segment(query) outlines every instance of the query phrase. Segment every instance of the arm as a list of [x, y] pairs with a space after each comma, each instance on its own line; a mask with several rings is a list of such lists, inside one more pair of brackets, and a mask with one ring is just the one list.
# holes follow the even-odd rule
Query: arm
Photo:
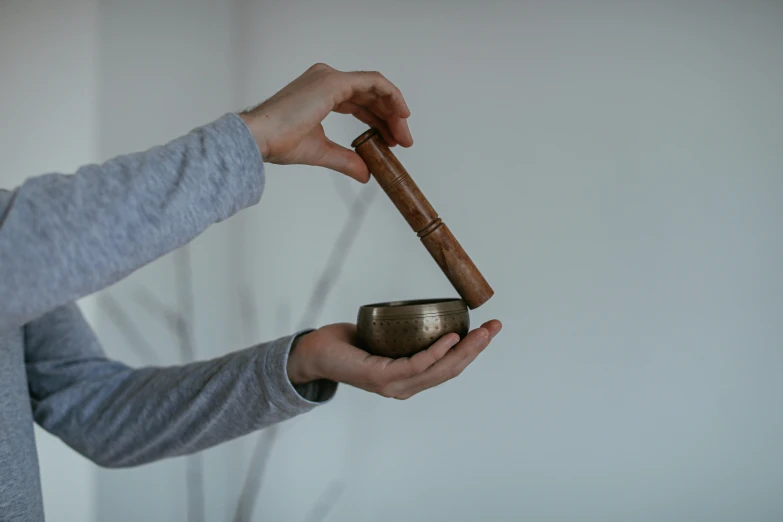
[[[499, 321], [489, 321], [460, 340], [455, 334], [446, 335], [426, 350], [411, 357], [393, 360], [372, 356], [356, 347], [354, 324], [329, 325], [296, 338], [290, 337], [210, 361], [169, 368], [132, 369], [105, 359], [98, 344], [73, 305], [56, 307], [105, 286], [194, 236], [210, 224], [257, 200], [263, 187], [261, 162], [323, 166], [367, 183], [370, 175], [360, 156], [326, 138], [321, 122], [331, 112], [350, 114], [379, 130], [390, 145], [412, 146], [413, 141], [405, 120], [411, 114], [399, 90], [378, 72], [341, 72], [318, 63], [261, 105], [238, 116], [230, 115], [166, 146], [145, 153], [119, 158], [101, 167], [86, 167], [71, 177], [56, 175], [34, 179], [19, 188], [5, 214], [0, 200], [0, 291], [7, 301], [0, 313], [0, 328], [25, 322], [29, 382], [35, 416], [41, 425], [104, 465], [127, 465], [194, 451], [300, 413], [329, 397], [338, 381], [389, 397], [405, 399], [454, 377], [475, 359], [501, 329]], [[297, 394], [292, 384], [315, 393], [308, 400]]]
[[211, 225], [260, 200], [263, 187], [264, 162], [283, 164], [296, 163], [330, 168], [364, 182], [370, 180], [367, 167], [356, 153], [327, 139], [321, 123], [331, 112], [352, 114], [365, 123], [378, 127], [390, 145], [413, 143], [405, 120], [410, 114], [399, 90], [378, 72], [341, 72], [319, 63], [259, 106], [240, 115], [230, 114], [165, 145], [144, 152], [118, 157], [101, 165], [87, 165], [71, 175], [53, 173], [31, 178], [10, 194], [0, 191], [0, 293], [4, 300], [0, 315], [0, 329], [19, 327], [49, 311], [113, 284], [137, 269], [189, 241]]
[[133, 466], [164, 458], [193, 453], [298, 415], [330, 400], [337, 387], [333, 382], [311, 382], [307, 390], [292, 385], [287, 374], [288, 355], [296, 334], [207, 361], [168, 367], [149, 367], [134, 369], [107, 359], [97, 339], [75, 304], [71, 304], [52, 311], [25, 326], [25, 360], [34, 418], [39, 425], [91, 460], [105, 467]]
[[372, 356], [356, 347], [354, 325], [340, 324], [295, 334], [209, 360], [176, 366], [132, 368], [106, 358], [98, 340], [75, 304], [68, 304], [42, 316], [24, 327], [26, 372], [34, 419], [40, 426], [95, 463], [105, 467], [128, 467], [200, 451], [299, 415], [332, 400], [340, 381], [390, 398], [405, 399], [455, 377], [482, 352], [500, 329], [500, 324], [491, 320], [461, 340], [451, 333], [434, 343], [430, 348], [410, 358], [393, 360]]
[[0, 194], [0, 294], [4, 298], [0, 310], [0, 330], [20, 326], [51, 310], [108, 286], [148, 263], [190, 241], [209, 226], [260, 200], [264, 184], [264, 167], [255, 139], [238, 115], [229, 114], [167, 144], [143, 152], [117, 157], [101, 165], [84, 166], [71, 175], [53, 173], [30, 178], [10, 193]]

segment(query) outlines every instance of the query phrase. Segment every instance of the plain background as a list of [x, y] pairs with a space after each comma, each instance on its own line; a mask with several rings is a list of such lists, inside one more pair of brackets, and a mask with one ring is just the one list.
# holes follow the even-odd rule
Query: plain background
[[[778, 2], [565, 2], [327, 1], [10, 1], [0, 3], [0, 179], [6, 188], [43, 171], [63, 170], [162, 143], [204, 122], [263, 100], [317, 61], [345, 70], [378, 69], [401, 87], [414, 113], [410, 121], [416, 145], [396, 153], [495, 289], [496, 297], [471, 315], [475, 325], [497, 316], [506, 326], [496, 341], [459, 379], [402, 403], [342, 387], [332, 403], [282, 426], [255, 513], [257, 520], [302, 520], [330, 484], [343, 489], [328, 520], [771, 521], [783, 518], [783, 350], [783, 242], [780, 231], [783, 220], [783, 5]], [[192, 244], [198, 358], [207, 358], [294, 331], [347, 214], [343, 196], [376, 189], [312, 167], [270, 167], [262, 203], [211, 229]], [[184, 460], [175, 459], [130, 470], [100, 470], [45, 433], [38, 431], [48, 520], [185, 520]], [[455, 294], [385, 195], [376, 195], [361, 230], [319, 324], [353, 320], [358, 306], [368, 302]], [[177, 363], [175, 339], [137, 299], [140, 287], [173, 305], [176, 252], [83, 303], [110, 355], [134, 365], [149, 364], [112, 323], [100, 300], [110, 296], [121, 303], [155, 348], [158, 363]], [[256, 435], [205, 452], [207, 520], [231, 520]], [[253, 340], [240, 332], [238, 297], [242, 288], [255, 297], [258, 311]], [[364, 126], [337, 115], [325, 123], [330, 137], [347, 146]]]

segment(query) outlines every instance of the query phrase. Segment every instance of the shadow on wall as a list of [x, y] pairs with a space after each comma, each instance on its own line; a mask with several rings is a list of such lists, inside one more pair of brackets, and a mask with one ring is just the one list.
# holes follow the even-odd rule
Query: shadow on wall
[[[354, 196], [344, 192], [342, 184], [334, 184], [348, 212], [331, 252], [313, 289], [299, 324], [300, 330], [311, 324], [315, 324], [340, 276], [361, 229], [366, 214], [378, 190], [376, 184]], [[195, 322], [194, 303], [194, 287], [190, 249], [187, 245], [174, 253], [175, 288], [177, 303], [176, 307], [167, 306], [147, 288], [140, 285], [136, 292], [136, 299], [141, 307], [166, 324], [178, 341], [180, 362], [184, 364], [197, 360], [193, 330]], [[280, 426], [276, 425], [263, 430], [258, 436], [250, 461], [255, 464], [248, 469], [233, 518], [233, 522], [247, 522], [251, 520], [263, 485], [270, 455], [281, 433]], [[126, 337], [140, 359], [150, 364], [160, 363], [151, 344], [124, 309], [111, 295], [101, 295], [101, 306], [117, 330]], [[203, 456], [198, 453], [187, 457], [186, 476], [187, 521], [205, 522], [205, 469]], [[344, 479], [334, 479], [312, 506], [305, 518], [306, 522], [317, 522], [325, 519], [345, 491]], [[260, 338], [256, 328], [257, 307], [254, 296], [243, 286], [239, 290], [242, 335], [247, 342]], [[288, 313], [278, 316], [279, 321], [288, 322]], [[290, 324], [280, 324], [280, 328], [288, 332]]]

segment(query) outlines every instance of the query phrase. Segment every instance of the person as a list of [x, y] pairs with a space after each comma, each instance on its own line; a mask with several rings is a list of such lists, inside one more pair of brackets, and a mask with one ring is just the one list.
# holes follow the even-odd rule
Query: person
[[209, 227], [260, 201], [264, 186], [265, 164], [301, 164], [328, 168], [367, 184], [371, 175], [358, 154], [327, 139], [321, 121], [332, 112], [349, 114], [378, 129], [390, 146], [410, 147], [414, 143], [406, 120], [411, 113], [399, 89], [378, 72], [345, 72], [317, 63], [267, 100], [252, 109], [228, 114], [163, 145], [79, 168], [71, 174], [51, 173], [29, 178], [12, 190], [0, 191], [0, 497], [0, 520], [44, 520], [33, 423], [37, 424], [98, 465], [111, 468], [135, 466], [161, 459], [190, 454], [304, 413], [331, 400], [340, 382], [391, 398], [405, 399], [457, 376], [485, 348], [502, 327], [499, 321], [489, 321], [460, 339], [455, 333], [443, 336], [428, 349], [409, 358], [391, 360], [370, 355], [355, 346], [355, 324], [335, 324], [299, 332], [209, 360], [176, 366], [131, 368], [108, 358], [74, 301], [109, 286], [165, 254], [185, 244]]

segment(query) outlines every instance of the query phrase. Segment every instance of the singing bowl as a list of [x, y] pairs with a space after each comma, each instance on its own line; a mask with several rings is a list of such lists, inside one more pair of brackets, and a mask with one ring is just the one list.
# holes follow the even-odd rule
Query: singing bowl
[[413, 300], [370, 304], [360, 307], [357, 320], [357, 330], [359, 346], [371, 354], [392, 358], [409, 357], [429, 347], [441, 337], [449, 333], [457, 333], [461, 338], [468, 334], [469, 328], [469, 311], [466, 302], [461, 299], [450, 298], [446, 299]]

